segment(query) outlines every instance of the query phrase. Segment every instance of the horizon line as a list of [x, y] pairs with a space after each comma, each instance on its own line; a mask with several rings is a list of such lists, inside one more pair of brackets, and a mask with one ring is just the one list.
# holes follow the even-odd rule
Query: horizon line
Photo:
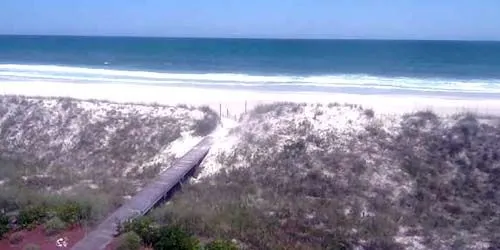
[[403, 38], [372, 38], [348, 37], [330, 38], [298, 37], [284, 37], [246, 36], [233, 36], [235, 37], [227, 36], [153, 36], [131, 35], [102, 35], [96, 34], [92, 35], [60, 34], [22, 34], [0, 33], [0, 36], [36, 37], [85, 37], [90, 38], [94, 37], [111, 38], [146, 38], [169, 39], [212, 39], [245, 40], [352, 40], [379, 41], [427, 41], [470, 42], [500, 42], [500, 40], [476, 39], [456, 39], [452, 38], [448, 39], [425, 39]]

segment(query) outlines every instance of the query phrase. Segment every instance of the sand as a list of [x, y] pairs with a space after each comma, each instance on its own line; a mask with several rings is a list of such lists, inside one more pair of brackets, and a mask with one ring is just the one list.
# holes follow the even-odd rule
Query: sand
[[47, 97], [71, 97], [81, 99], [96, 99], [122, 102], [157, 103], [171, 105], [179, 104], [202, 105], [207, 105], [216, 110], [234, 117], [259, 104], [280, 101], [315, 103], [348, 103], [359, 104], [366, 108], [373, 108], [378, 113], [402, 113], [425, 109], [430, 109], [440, 114], [470, 111], [485, 114], [500, 114], [500, 99], [488, 99], [426, 95], [380, 95], [308, 92], [288, 92], [254, 91], [243, 90], [177, 87], [150, 85], [117, 84], [103, 83], [30, 82], [0, 82], [0, 94], [36, 96]]

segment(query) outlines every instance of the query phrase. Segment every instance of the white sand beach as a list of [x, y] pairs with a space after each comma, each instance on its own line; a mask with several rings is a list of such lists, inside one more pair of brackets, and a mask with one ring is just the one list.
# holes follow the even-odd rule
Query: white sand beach
[[39, 82], [1, 82], [0, 87], [0, 95], [19, 95], [49, 97], [70, 97], [80, 99], [95, 99], [119, 102], [156, 103], [171, 105], [175, 104], [202, 105], [207, 105], [217, 111], [221, 108], [223, 115], [229, 112], [230, 116], [237, 116], [245, 111], [245, 106], [248, 111], [256, 105], [265, 103], [282, 102], [330, 103], [344, 103], [359, 104], [366, 108], [372, 108], [379, 113], [402, 113], [425, 109], [430, 109], [438, 113], [443, 114], [470, 111], [485, 114], [500, 114], [500, 99], [486, 99], [442, 96], [410, 95], [384, 95], [362, 94], [326, 93], [316, 92], [281, 92], [199, 88], [150, 85], [95, 83]]

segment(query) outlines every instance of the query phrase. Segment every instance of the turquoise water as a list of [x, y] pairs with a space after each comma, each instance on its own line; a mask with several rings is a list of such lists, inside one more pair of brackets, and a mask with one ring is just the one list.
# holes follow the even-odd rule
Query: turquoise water
[[52, 81], [153, 84], [177, 86], [196, 86], [228, 88], [263, 89], [281, 91], [297, 90], [384, 93], [418, 92], [433, 93], [452, 93], [494, 95], [500, 94], [500, 42], [419, 41], [343, 40], [288, 40], [141, 38], [28, 36], [0, 36], [0, 80], [17, 81]]

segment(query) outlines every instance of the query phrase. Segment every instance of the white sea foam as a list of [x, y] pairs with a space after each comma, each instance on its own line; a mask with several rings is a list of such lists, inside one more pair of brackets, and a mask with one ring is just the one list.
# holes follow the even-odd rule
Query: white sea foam
[[329, 75], [305, 76], [277, 75], [273, 76], [220, 73], [175, 73], [121, 70], [75, 67], [48, 65], [30, 65], [0, 64], [0, 79], [8, 80], [37, 81], [61, 81], [84, 82], [146, 84], [187, 86], [252, 87], [272, 87], [284, 90], [294, 90], [298, 88], [304, 88], [311, 90], [318, 88], [325, 90], [339, 88], [355, 88], [393, 90], [475, 93], [500, 93], [500, 79], [481, 79], [471, 80], [399, 77], [382, 77], [366, 75]]

